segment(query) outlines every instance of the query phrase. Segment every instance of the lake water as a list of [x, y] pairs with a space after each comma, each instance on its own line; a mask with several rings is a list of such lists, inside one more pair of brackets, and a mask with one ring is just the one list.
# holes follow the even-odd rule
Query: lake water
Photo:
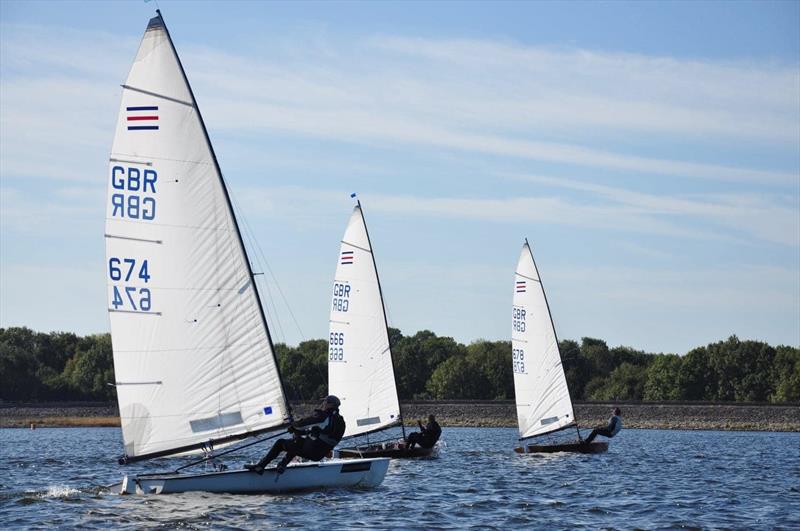
[[[199, 493], [162, 496], [118, 496], [101, 487], [119, 480], [124, 472], [171, 469], [178, 460], [118, 467], [114, 459], [121, 447], [120, 431], [114, 428], [30, 429], [0, 429], [0, 525], [4, 528], [145, 528], [150, 527], [227, 528], [315, 527], [320, 528], [373, 527], [459, 528], [473, 526], [492, 528], [664, 528], [668, 527], [763, 528], [800, 528], [800, 433], [623, 430], [613, 441], [607, 455], [552, 454], [547, 456], [517, 455], [511, 451], [516, 442], [516, 430], [496, 428], [444, 428], [444, 446], [437, 460], [393, 460], [383, 485], [373, 490], [335, 490], [287, 495], [214, 495]], [[226, 460], [231, 467], [241, 465], [245, 456]]]

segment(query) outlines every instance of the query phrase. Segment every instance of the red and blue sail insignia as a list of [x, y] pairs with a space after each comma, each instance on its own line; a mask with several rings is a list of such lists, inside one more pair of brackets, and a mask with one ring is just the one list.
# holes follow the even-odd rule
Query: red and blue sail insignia
[[158, 122], [159, 118], [158, 113], [158, 106], [130, 106], [126, 108], [127, 114], [128, 131], [145, 130], [159, 130]]
[[526, 292], [526, 281], [522, 280], [524, 281], [516, 281], [516, 292], [518, 293], [522, 293]]
[[341, 256], [341, 264], [346, 265], [353, 264], [354, 258], [354, 251], [342, 251]]

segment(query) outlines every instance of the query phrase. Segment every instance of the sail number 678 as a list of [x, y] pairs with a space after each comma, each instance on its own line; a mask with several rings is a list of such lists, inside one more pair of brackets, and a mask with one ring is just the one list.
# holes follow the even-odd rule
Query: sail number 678
[[525, 373], [525, 368], [524, 349], [512, 349], [513, 371], [515, 373]]

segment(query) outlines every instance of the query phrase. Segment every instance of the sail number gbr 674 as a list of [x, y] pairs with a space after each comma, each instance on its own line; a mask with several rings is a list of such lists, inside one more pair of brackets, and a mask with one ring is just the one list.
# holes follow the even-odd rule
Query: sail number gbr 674
[[[110, 218], [115, 219], [149, 222], [156, 220], [156, 185], [159, 175], [154, 168], [141, 169], [136, 167], [115, 165], [111, 169]], [[108, 275], [111, 282], [111, 306], [115, 311], [132, 312], [152, 312], [153, 303], [149, 286], [151, 275], [148, 258], [128, 255], [129, 256], [111, 256], [108, 260]]]

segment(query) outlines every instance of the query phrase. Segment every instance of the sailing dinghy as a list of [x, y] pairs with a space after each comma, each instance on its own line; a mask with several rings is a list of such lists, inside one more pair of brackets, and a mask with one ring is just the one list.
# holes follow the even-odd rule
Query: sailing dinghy
[[[108, 305], [124, 450], [123, 464], [153, 458], [208, 451], [250, 437], [286, 429], [292, 418], [257, 288], [227, 190], [196, 101], [160, 12], [150, 20], [125, 84], [110, 161], [106, 229]], [[246, 470], [186, 473], [145, 474], [123, 478], [121, 493], [165, 493], [191, 491], [242, 493], [314, 489], [324, 487], [375, 486], [381, 483], [388, 467], [388, 459], [367, 459], [358, 461], [331, 461], [290, 465], [281, 476], [271, 469], [262, 476]]]
[[404, 441], [391, 440], [336, 450], [339, 457], [385, 457], [402, 458], [430, 456], [435, 450], [418, 447], [410, 450], [405, 447], [405, 431], [398, 396], [383, 297], [371, 243], [360, 202], [357, 201], [342, 239], [333, 288], [330, 318], [329, 353], [329, 392], [339, 397], [342, 403], [340, 413], [345, 417], [346, 429], [344, 436], [350, 438], [372, 434], [400, 425]]
[[516, 269], [512, 313], [512, 358], [516, 405], [520, 437], [520, 441], [537, 440], [514, 449], [519, 453], [542, 453], [565, 452], [598, 453], [608, 450], [608, 442], [599, 442], [583, 443], [578, 430], [578, 440], [556, 444], [541, 443], [542, 437], [570, 428], [577, 428], [573, 407], [563, 367], [556, 334], [542, 282], [527, 239], [523, 246]]

